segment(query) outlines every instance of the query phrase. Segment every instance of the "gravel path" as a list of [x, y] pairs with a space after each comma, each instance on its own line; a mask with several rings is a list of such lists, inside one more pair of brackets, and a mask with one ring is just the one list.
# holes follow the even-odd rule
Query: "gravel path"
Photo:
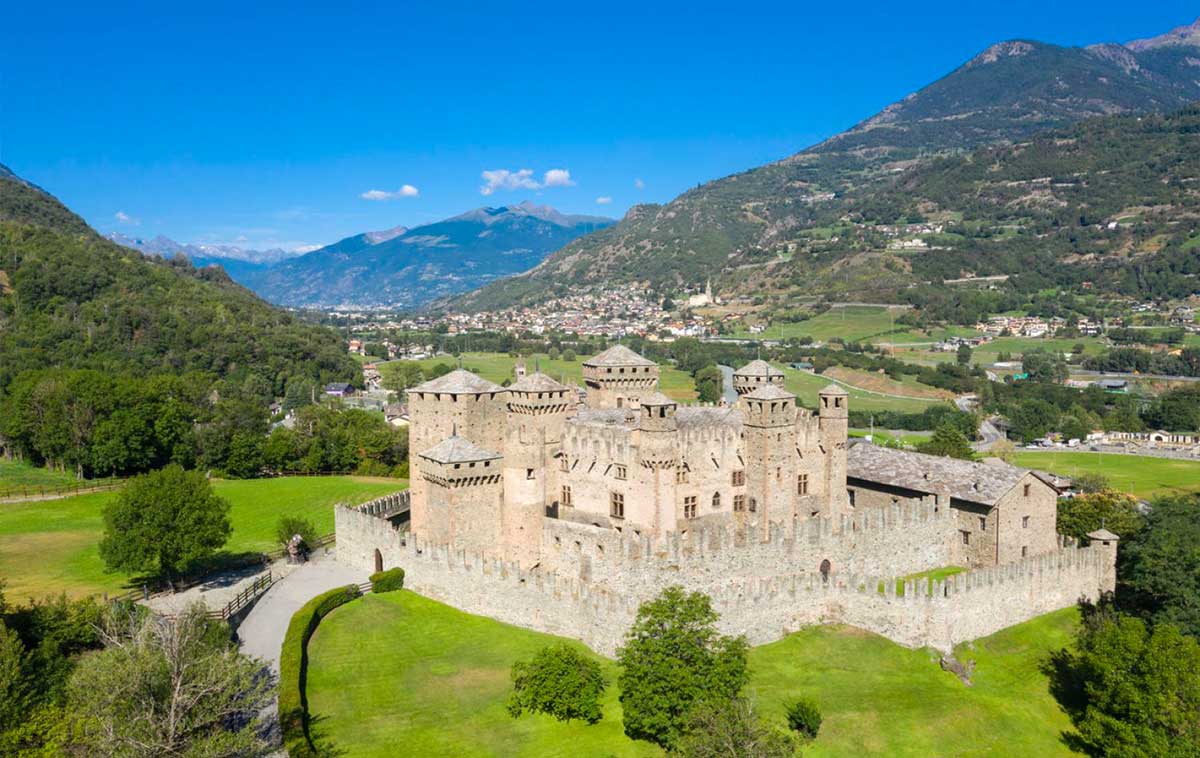
[[242, 652], [270, 664], [272, 672], [278, 675], [281, 646], [292, 616], [306, 602], [322, 592], [349, 584], [356, 584], [367, 580], [367, 575], [334, 560], [332, 555], [326, 555], [296, 568], [275, 584], [257, 602], [237, 629]]

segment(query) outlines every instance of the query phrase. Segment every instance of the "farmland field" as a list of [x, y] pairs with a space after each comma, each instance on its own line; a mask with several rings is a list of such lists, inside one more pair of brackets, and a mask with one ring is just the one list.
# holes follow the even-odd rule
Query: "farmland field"
[[1145, 498], [1155, 495], [1182, 492], [1200, 492], [1200, 461], [1105, 453], [1053, 451], [1021, 451], [1016, 454], [1016, 465], [1044, 470], [1070, 477], [1083, 473], [1097, 473], [1106, 477], [1114, 488]]

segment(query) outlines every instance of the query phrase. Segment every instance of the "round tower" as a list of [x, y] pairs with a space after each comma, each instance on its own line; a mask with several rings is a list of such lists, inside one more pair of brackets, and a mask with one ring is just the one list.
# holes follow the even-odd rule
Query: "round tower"
[[587, 403], [590, 408], [605, 409], [638, 406], [641, 397], [654, 392], [659, 380], [659, 366], [623, 345], [616, 345], [585, 361], [581, 369], [588, 392]]
[[521, 377], [508, 388], [504, 458], [504, 491], [503, 528], [507, 554], [524, 566], [533, 565], [539, 558], [542, 523], [548, 505], [558, 498], [560, 487], [555, 459], [561, 449], [565, 422], [569, 411], [574, 407], [574, 391], [538, 371]]
[[733, 372], [733, 386], [739, 397], [769, 384], [783, 388], [785, 373], [763, 360], [755, 360]]
[[676, 502], [676, 470], [679, 465], [677, 403], [660, 392], [654, 391], [640, 398], [636, 430], [636, 441], [638, 452], [638, 466], [635, 475], [640, 502], [636, 519], [645, 523], [651, 523], [658, 535], [676, 530], [681, 514], [682, 504]]

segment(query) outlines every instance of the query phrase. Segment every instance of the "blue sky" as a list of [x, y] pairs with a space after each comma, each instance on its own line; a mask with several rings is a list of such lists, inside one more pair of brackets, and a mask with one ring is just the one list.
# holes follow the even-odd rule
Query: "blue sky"
[[[317, 245], [365, 230], [424, 223], [475, 207], [532, 200], [568, 211], [619, 216], [633, 203], [666, 201], [698, 183], [777, 159], [840, 131], [955, 68], [992, 42], [1017, 37], [1070, 45], [1153, 36], [1196, 19], [1195, 3], [1015, 2], [1004, 3], [918, 2], [801, 3], [447, 3], [286, 3], [8, 4], [0, 31], [0, 162], [54, 193], [100, 230], [259, 247]], [[363, 199], [374, 189], [387, 199]]]

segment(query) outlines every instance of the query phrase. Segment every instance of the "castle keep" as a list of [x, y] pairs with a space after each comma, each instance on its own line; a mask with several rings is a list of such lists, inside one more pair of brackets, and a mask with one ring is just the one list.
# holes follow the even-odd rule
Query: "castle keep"
[[[734, 371], [735, 406], [682, 405], [658, 391], [659, 366], [625, 347], [616, 346], [584, 362], [585, 403], [577, 391], [535, 370], [505, 388], [461, 369], [409, 390], [412, 490], [405, 496], [336, 511], [338, 557], [365, 570], [401, 565], [408, 574], [408, 587], [458, 607], [536, 629], [577, 637], [604, 653], [613, 653], [639, 604], [673, 583], [710, 594], [727, 630], [763, 643], [810, 623], [850, 622], [909, 645], [950, 646], [1112, 588], [1116, 539], [1106, 532], [1081, 549], [1055, 534], [1056, 491], [1026, 470], [902, 452], [848, 441], [848, 393], [833, 384], [820, 392], [816, 414], [800, 406], [783, 385], [784, 373], [760, 360]], [[913, 580], [907, 593], [904, 578], [951, 566], [975, 569], [946, 581]]]

